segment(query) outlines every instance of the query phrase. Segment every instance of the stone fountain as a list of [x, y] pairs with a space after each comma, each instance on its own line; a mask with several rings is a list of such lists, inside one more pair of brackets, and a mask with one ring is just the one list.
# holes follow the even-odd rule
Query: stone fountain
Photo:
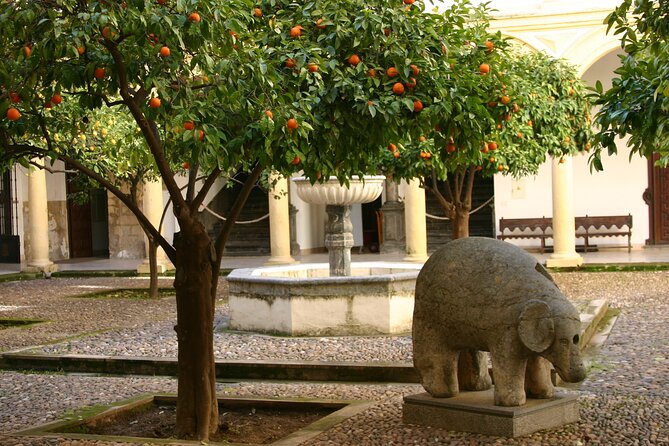
[[294, 178], [297, 194], [306, 203], [325, 204], [328, 217], [325, 241], [329, 254], [329, 264], [303, 264], [233, 270], [228, 277], [229, 289], [230, 329], [252, 331], [298, 336], [393, 334], [408, 333], [411, 329], [415, 280], [422, 265], [413, 263], [387, 262], [363, 262], [351, 263], [351, 249], [354, 245], [350, 214], [352, 204], [372, 202], [381, 195], [385, 178], [380, 175], [360, 178], [353, 178], [347, 186], [342, 186], [335, 177], [313, 185], [305, 178]]

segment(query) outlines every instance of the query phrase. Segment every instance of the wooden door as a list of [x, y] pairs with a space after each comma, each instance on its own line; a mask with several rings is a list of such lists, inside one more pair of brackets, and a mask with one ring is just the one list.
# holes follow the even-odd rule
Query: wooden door
[[653, 165], [658, 156], [654, 156], [653, 160], [649, 160], [649, 188], [644, 195], [644, 199], [649, 206], [650, 233], [649, 244], [669, 244], [669, 168], [659, 168]]
[[68, 197], [67, 201], [68, 215], [68, 231], [70, 250], [70, 258], [90, 257], [93, 255], [92, 236], [92, 230], [91, 207], [90, 201], [80, 204], [73, 201], [68, 195], [77, 192], [77, 188], [71, 181], [67, 181], [67, 191]]

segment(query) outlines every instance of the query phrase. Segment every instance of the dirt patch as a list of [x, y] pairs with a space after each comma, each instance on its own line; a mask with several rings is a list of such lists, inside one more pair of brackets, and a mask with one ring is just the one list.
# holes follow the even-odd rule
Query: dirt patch
[[[274, 442], [308, 425], [329, 414], [334, 410], [327, 409], [313, 409], [305, 410], [287, 409], [220, 407], [219, 412], [219, 433], [209, 439], [213, 442], [232, 442], [248, 444], [265, 444]], [[114, 435], [149, 438], [174, 438], [174, 432], [176, 416], [176, 407], [172, 405], [151, 405], [141, 411], [130, 412], [111, 419], [98, 421], [95, 425], [88, 424], [76, 428], [76, 433], [82, 433], [100, 435]]]

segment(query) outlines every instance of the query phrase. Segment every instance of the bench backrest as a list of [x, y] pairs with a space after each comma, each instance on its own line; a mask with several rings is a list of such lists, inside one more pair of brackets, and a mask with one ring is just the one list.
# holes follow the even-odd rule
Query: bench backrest
[[621, 229], [626, 225], [630, 231], [632, 228], [633, 223], [632, 214], [627, 215], [607, 216], [594, 216], [576, 217], [576, 229], [582, 228], [583, 229], [588, 229], [592, 227], [595, 229], [610, 229], [614, 227]]
[[543, 217], [541, 218], [500, 218], [500, 231], [502, 232], [506, 230], [512, 231], [516, 229], [523, 231], [527, 229], [545, 231], [552, 227], [552, 219]]

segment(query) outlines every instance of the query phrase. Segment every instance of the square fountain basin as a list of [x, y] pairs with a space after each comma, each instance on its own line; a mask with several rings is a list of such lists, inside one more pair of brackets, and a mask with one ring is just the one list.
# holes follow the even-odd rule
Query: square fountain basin
[[351, 265], [352, 276], [342, 277], [329, 277], [329, 264], [308, 264], [233, 270], [228, 277], [229, 288], [230, 328], [234, 330], [251, 331], [296, 336], [367, 335], [390, 334], [402, 334], [410, 332], [412, 323], [415, 283], [417, 276], [422, 265], [410, 263], [372, 262], [358, 262]]

